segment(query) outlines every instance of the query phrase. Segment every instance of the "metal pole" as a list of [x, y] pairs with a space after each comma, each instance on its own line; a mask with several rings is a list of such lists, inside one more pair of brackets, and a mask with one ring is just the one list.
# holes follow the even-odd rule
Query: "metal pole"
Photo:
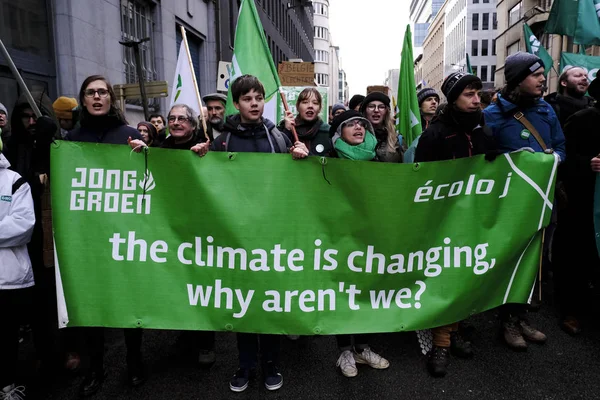
[[134, 55], [136, 62], [136, 66], [139, 83], [143, 109], [145, 117], [145, 121], [149, 121], [149, 117], [150, 115], [148, 105], [148, 99], [146, 93], [145, 85], [145, 81], [143, 75], [139, 45], [141, 43], [137, 42], [133, 44]]
[[0, 51], [6, 60], [11, 71], [13, 75], [17, 81], [21, 89], [24, 93], [29, 104], [34, 113], [38, 118], [42, 116], [42, 114], [40, 111], [24, 81], [17, 69], [1, 39], [0, 40]]

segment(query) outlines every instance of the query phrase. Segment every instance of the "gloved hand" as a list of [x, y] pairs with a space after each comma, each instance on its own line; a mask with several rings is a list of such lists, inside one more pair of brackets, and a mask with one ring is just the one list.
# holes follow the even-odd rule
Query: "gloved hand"
[[523, 147], [511, 152], [512, 153], [516, 153], [524, 151], [529, 151], [527, 152], [535, 153], [535, 150], [530, 147]]

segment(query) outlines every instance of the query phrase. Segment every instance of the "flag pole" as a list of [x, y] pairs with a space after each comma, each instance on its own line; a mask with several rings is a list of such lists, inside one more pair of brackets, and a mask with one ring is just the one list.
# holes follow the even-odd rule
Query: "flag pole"
[[187, 40], [186, 31], [184, 27], [180, 26], [182, 37], [185, 47], [190, 69], [192, 72], [192, 78], [194, 89], [197, 99], [199, 107], [200, 114], [202, 126], [204, 130], [204, 135], [208, 142], [210, 140], [208, 134], [206, 120], [204, 114], [200, 93], [199, 92], [190, 52]]
[[[284, 109], [286, 113], [289, 111], [289, 107], [282, 87], [280, 85], [278, 90], [283, 104]], [[298, 142], [299, 141], [295, 126], [292, 126], [292, 134], [294, 139], [294, 143]]]

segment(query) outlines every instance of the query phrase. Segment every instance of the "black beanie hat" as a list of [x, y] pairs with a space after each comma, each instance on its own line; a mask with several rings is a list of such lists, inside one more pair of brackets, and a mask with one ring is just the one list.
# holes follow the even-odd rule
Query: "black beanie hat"
[[446, 77], [442, 85], [441, 89], [445, 96], [447, 100], [448, 104], [453, 104], [467, 86], [475, 82], [479, 82], [481, 85], [481, 80], [477, 76], [463, 72], [455, 72]]
[[382, 92], [375, 91], [368, 94], [363, 101], [359, 111], [363, 112], [365, 111], [368, 104], [373, 101], [379, 101], [381, 102], [389, 108], [390, 106], [390, 98]]
[[353, 110], [362, 103], [365, 98], [365, 96], [358, 94], [356, 94], [350, 99], [349, 104], [349, 109], [351, 109]]
[[[345, 122], [351, 119], [355, 119], [359, 118], [366, 121], [368, 123], [368, 127], [372, 127], [371, 126], [370, 122], [364, 117], [364, 115], [357, 111], [353, 110], [348, 110], [333, 118], [332, 123], [331, 122], [329, 133], [331, 138], [335, 135], [341, 125]], [[372, 128], [370, 129], [372, 132]]]
[[432, 88], [422, 88], [417, 94], [418, 101], [419, 107], [427, 98], [432, 97], [436, 97], [438, 103], [440, 102], [440, 98], [437, 92]]
[[538, 56], [528, 53], [520, 51], [507, 57], [505, 61], [505, 71], [504, 71], [506, 83], [516, 85], [520, 83], [531, 74], [540, 68], [544, 67], [544, 63]]

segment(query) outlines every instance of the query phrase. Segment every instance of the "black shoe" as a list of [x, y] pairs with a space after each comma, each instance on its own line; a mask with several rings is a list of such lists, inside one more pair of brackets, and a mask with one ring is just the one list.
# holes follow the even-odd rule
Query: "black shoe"
[[230, 381], [230, 389], [235, 392], [242, 392], [248, 388], [250, 378], [254, 376], [254, 371], [250, 369], [240, 368], [236, 372]]
[[451, 343], [450, 350], [452, 355], [461, 358], [472, 358], [474, 354], [472, 348], [471, 343], [463, 338], [458, 332], [451, 332]]
[[80, 397], [87, 397], [92, 395], [99, 391], [107, 375], [106, 371], [102, 370], [103, 371], [91, 371], [87, 373], [82, 383], [80, 390]]
[[428, 357], [427, 366], [429, 373], [434, 377], [444, 377], [447, 373], [447, 367], [449, 364], [449, 349], [436, 346], [434, 346], [430, 352]]
[[274, 362], [270, 361], [263, 365], [263, 369], [264, 383], [266, 389], [270, 391], [274, 391], [280, 389], [283, 384], [283, 378], [281, 374], [278, 370], [278, 368]]
[[132, 387], [136, 387], [140, 386], [145, 383], [146, 379], [143, 362], [141, 356], [136, 357], [128, 358], [127, 363], [128, 375], [129, 383]]

